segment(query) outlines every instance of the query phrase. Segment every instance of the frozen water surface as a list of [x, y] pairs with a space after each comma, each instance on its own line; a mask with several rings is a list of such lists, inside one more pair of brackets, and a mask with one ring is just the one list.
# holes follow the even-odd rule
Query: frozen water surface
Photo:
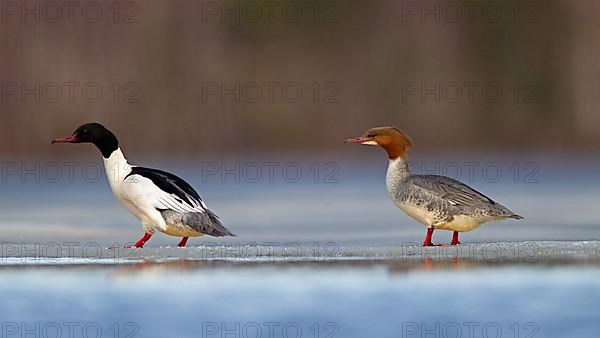
[[[279, 263], [253, 263], [177, 260], [158, 262], [138, 261], [134, 263], [110, 265], [98, 264], [39, 266], [14, 266], [1, 269], [0, 312], [5, 323], [40, 323], [42, 329], [50, 323], [77, 323], [79, 331], [86, 325], [101, 328], [105, 337], [112, 337], [115, 323], [121, 327], [123, 337], [127, 328], [140, 337], [226, 337], [220, 332], [229, 332], [229, 337], [246, 337], [244, 330], [260, 328], [260, 336], [255, 333], [249, 337], [314, 337], [315, 324], [321, 329], [321, 334], [335, 333], [334, 337], [412, 337], [422, 337], [421, 332], [437, 332], [436, 337], [445, 337], [450, 330], [458, 330], [450, 337], [469, 337], [470, 329], [478, 337], [514, 337], [516, 329], [522, 337], [592, 337], [599, 331], [600, 271], [594, 262], [571, 264], [482, 264], [460, 261], [404, 262], [398, 259], [363, 260], [344, 261]], [[296, 329], [302, 330], [302, 335], [291, 333]]]
[[95, 242], [82, 243], [74, 242], [36, 244], [4, 243], [0, 244], [0, 266], [115, 264], [165, 262], [177, 260], [231, 263], [257, 263], [261, 264], [276, 263], [341, 263], [349, 261], [390, 261], [418, 264], [422, 261], [449, 262], [463, 261], [486, 265], [502, 263], [525, 264], [548, 263], [587, 263], [600, 261], [600, 241], [542, 241], [477, 243], [448, 246], [424, 247], [417, 243], [401, 243], [396, 247], [374, 247], [340, 246], [334, 242], [311, 242], [307, 243], [295, 242], [260, 244], [254, 242], [246, 243], [240, 241], [234, 245], [207, 244], [183, 248], [173, 247], [149, 247], [143, 248], [107, 247]]
[[600, 328], [600, 265], [599, 242], [529, 242], [473, 244], [456, 247], [424, 248], [410, 244], [400, 247], [338, 247], [319, 256], [315, 243], [279, 250], [272, 246], [204, 246], [187, 248], [103, 249], [93, 257], [90, 252], [76, 248], [49, 257], [35, 256], [35, 246], [24, 248], [29, 255], [3, 258], [0, 268], [0, 312], [9, 334], [13, 324], [39, 325], [40, 332], [59, 324], [65, 337], [69, 325], [83, 337], [101, 332], [103, 337], [123, 336], [154, 337], [316, 337], [398, 337], [593, 337]]
[[[573, 161], [543, 159], [524, 156], [514, 161], [538, 164], [536, 180], [525, 181], [508, 174], [493, 182], [477, 177], [469, 183], [527, 218], [523, 221], [493, 222], [461, 236], [462, 246], [421, 248], [425, 228], [406, 217], [389, 202], [384, 183], [385, 163], [377, 153], [360, 164], [327, 159], [340, 165], [336, 183], [312, 183], [312, 176], [298, 183], [261, 181], [257, 183], [221, 181], [219, 176], [201, 177], [192, 165], [173, 168], [159, 162], [146, 164], [174, 171], [192, 183], [238, 238], [192, 238], [185, 249], [174, 248], [179, 239], [156, 234], [144, 249], [106, 249], [133, 243], [141, 234], [141, 227], [113, 198], [105, 181], [44, 183], [6, 182], [0, 195], [2, 241], [0, 245], [0, 310], [2, 337], [20, 337], [35, 329], [38, 337], [110, 337], [450, 337], [597, 337], [600, 330], [600, 226], [598, 219], [599, 192], [593, 182], [600, 182], [597, 159]], [[452, 233], [436, 230], [434, 242], [449, 243]], [[506, 173], [514, 162], [499, 162]], [[452, 158], [459, 163], [479, 157]]]

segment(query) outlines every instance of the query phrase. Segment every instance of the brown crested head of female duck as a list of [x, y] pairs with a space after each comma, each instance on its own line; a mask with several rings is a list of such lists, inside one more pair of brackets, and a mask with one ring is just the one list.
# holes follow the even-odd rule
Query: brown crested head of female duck
[[355, 138], [346, 140], [345, 143], [356, 143], [366, 145], [373, 145], [382, 147], [387, 152], [390, 159], [395, 159], [399, 157], [406, 158], [406, 153], [413, 145], [411, 139], [400, 129], [394, 126], [389, 126], [387, 127], [382, 127], [372, 128], [366, 131], [362, 136]]

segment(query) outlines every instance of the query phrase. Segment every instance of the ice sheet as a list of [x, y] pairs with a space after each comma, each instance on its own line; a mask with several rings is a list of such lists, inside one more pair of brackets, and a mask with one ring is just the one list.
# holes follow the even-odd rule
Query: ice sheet
[[[124, 337], [126, 329], [137, 329], [135, 337], [226, 337], [267, 337], [313, 337], [316, 326], [320, 329], [320, 337], [344, 337], [423, 337], [429, 332], [428, 337], [469, 337], [469, 329], [478, 337], [513, 337], [518, 328], [520, 337], [593, 337], [600, 329], [600, 310], [597, 305], [600, 299], [600, 269], [593, 266], [551, 265], [503, 265], [489, 266], [447, 265], [442, 269], [398, 269], [394, 264], [370, 261], [359, 264], [332, 263], [308, 264], [203, 264], [179, 261], [167, 263], [141, 263], [109, 266], [99, 265], [0, 269], [0, 298], [0, 312], [4, 323], [24, 323], [31, 328], [38, 322], [41, 329], [55, 323], [63, 327], [68, 323], [76, 323], [76, 330], [93, 326], [101, 329], [104, 337], [113, 337], [114, 324], [120, 327]], [[300, 328], [301, 336], [291, 331]]]

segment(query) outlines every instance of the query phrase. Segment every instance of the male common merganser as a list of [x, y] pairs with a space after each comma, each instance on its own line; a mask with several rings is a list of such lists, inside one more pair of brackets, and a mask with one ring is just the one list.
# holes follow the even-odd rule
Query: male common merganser
[[452, 245], [460, 244], [457, 233], [473, 230], [485, 222], [510, 218], [517, 219], [523, 218], [479, 192], [456, 180], [445, 176], [429, 175], [412, 175], [409, 170], [406, 153], [412, 146], [410, 138], [401, 130], [394, 126], [368, 129], [361, 137], [346, 140], [345, 142], [379, 146], [387, 152], [389, 159], [386, 182], [388, 192], [395, 205], [415, 220], [426, 225], [428, 229], [423, 246], [433, 246], [432, 237], [434, 229], [453, 230]]
[[172, 236], [183, 237], [177, 246], [185, 248], [188, 238], [206, 235], [218, 237], [235, 235], [225, 228], [214, 213], [209, 210], [198, 194], [187, 182], [172, 174], [159, 170], [142, 167], [129, 164], [121, 150], [117, 139], [114, 134], [102, 125], [97, 123], [89, 123], [81, 126], [69, 137], [53, 140], [52, 143], [93, 143], [100, 151], [103, 157], [106, 172], [112, 192], [122, 204], [137, 218], [141, 221], [145, 232], [142, 238], [135, 243], [134, 247], [141, 248], [157, 230]]

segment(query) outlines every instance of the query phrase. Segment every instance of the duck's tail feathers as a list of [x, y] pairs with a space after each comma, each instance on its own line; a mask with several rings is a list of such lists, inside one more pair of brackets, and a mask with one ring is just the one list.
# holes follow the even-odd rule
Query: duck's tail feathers
[[217, 237], [232, 236], [236, 236], [221, 223], [217, 215], [208, 209], [204, 212], [182, 213], [170, 210], [163, 210], [161, 213], [166, 222], [172, 224], [183, 224], [190, 227], [196, 231], [206, 235]]
[[217, 215], [212, 212], [213, 211], [207, 210], [208, 217], [210, 218], [211, 224], [212, 226], [210, 227], [211, 231], [205, 234], [216, 237], [231, 236], [235, 237], [236, 235], [226, 228], [220, 221]]

